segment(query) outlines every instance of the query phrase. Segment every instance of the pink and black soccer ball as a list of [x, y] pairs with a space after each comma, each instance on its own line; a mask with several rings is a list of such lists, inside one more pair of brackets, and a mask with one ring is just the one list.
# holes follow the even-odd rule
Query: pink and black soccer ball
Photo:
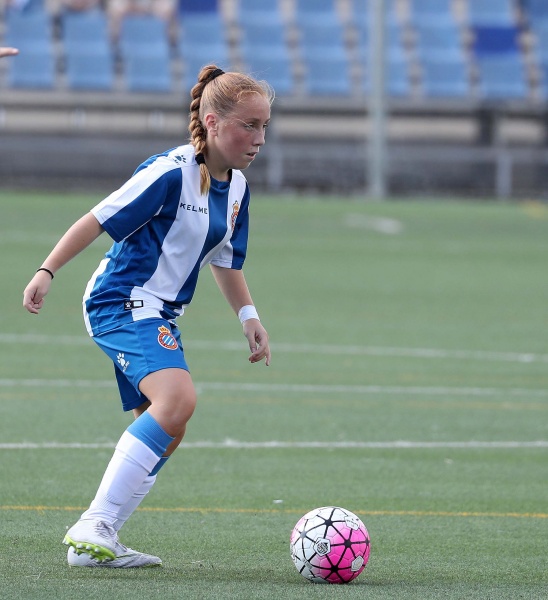
[[303, 516], [296, 524], [291, 534], [290, 541], [291, 557], [299, 573], [311, 582], [343, 584], [353, 580], [363, 571], [369, 559], [370, 551], [370, 540], [368, 532], [360, 518], [347, 509], [333, 506], [315, 508]]

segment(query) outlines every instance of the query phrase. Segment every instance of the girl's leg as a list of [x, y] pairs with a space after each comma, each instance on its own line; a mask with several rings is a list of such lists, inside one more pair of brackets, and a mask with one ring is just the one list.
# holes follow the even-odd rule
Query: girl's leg
[[[167, 368], [149, 374], [140, 381], [139, 390], [150, 400], [150, 407], [134, 421], [122, 435], [106, 471], [95, 498], [90, 507], [82, 516], [80, 521], [66, 534], [65, 542], [79, 550], [88, 551], [99, 558], [115, 558], [117, 538], [113, 525], [118, 517], [119, 512], [131, 499], [142, 486], [161, 458], [173, 452], [184, 436], [186, 424], [192, 415], [196, 402], [196, 397], [190, 374], [185, 369]], [[97, 533], [97, 522], [107, 525]], [[99, 548], [94, 553], [94, 547]]]
[[[162, 468], [169, 457], [177, 447], [182, 439], [182, 434], [171, 442], [164, 455], [158, 462], [150, 474], [146, 478], [141, 486], [133, 495], [127, 503], [119, 509], [116, 520], [113, 527], [119, 532], [128, 519], [136, 510], [155, 484], [158, 472]], [[152, 404], [148, 400], [132, 411], [135, 419], [139, 418]]]

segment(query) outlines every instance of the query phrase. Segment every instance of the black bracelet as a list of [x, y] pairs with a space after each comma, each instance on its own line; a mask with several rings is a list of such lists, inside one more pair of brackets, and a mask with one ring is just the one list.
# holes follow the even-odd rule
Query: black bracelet
[[45, 271], [46, 272], [50, 275], [52, 280], [54, 279], [54, 275], [53, 272], [46, 268], [42, 267], [36, 270], [37, 273], [41, 271]]

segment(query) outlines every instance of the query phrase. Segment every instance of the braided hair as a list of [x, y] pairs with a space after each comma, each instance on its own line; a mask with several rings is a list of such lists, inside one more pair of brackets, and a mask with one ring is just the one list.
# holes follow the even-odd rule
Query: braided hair
[[227, 118], [231, 113], [244, 94], [258, 93], [265, 97], [271, 104], [274, 98], [274, 92], [267, 82], [257, 80], [245, 74], [234, 72], [224, 72], [213, 63], [202, 68], [198, 76], [198, 80], [191, 90], [191, 97], [189, 123], [190, 143], [195, 147], [196, 160], [200, 168], [200, 191], [202, 195], [209, 193], [211, 181], [209, 171], [205, 163], [204, 157], [207, 149], [207, 131], [203, 123], [203, 118], [207, 112], [214, 112], [221, 118]]

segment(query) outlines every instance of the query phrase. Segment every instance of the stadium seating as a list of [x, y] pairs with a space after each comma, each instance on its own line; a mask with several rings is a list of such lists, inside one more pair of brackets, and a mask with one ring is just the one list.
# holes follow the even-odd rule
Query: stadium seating
[[468, 17], [469, 21], [472, 26], [497, 25], [509, 25], [515, 23], [514, 4], [513, 0], [472, 0], [467, 2], [468, 10]]
[[512, 54], [516, 55], [520, 53], [519, 42], [519, 31], [517, 27], [513, 25], [503, 26], [477, 26], [472, 29], [474, 37], [472, 48], [474, 55], [479, 56], [487, 56], [507, 54]]
[[65, 58], [66, 62], [66, 73], [68, 88], [76, 90], [100, 90], [109, 91], [113, 89], [114, 83], [114, 71], [113, 58], [110, 53], [97, 53], [68, 53]]
[[241, 27], [240, 49], [245, 57], [256, 52], [263, 53], [287, 48], [286, 29], [283, 23], [275, 21], [265, 21], [252, 25], [246, 24]]
[[62, 28], [61, 38], [65, 55], [67, 81], [69, 88], [85, 90], [113, 90], [114, 76], [114, 60], [109, 38], [107, 18], [105, 12], [97, 10], [98, 11], [67, 12], [63, 14], [61, 22]]
[[535, 37], [534, 52], [537, 62], [543, 65], [548, 64], [548, 20], [542, 20], [538, 22], [532, 23], [532, 31]]
[[270, 23], [283, 24], [283, 19], [278, 0], [261, 0], [260, 2], [256, 0], [239, 0], [237, 14], [237, 21], [241, 26]]
[[[362, 23], [366, 23], [369, 19], [371, 10], [370, 9], [371, 0], [351, 0], [351, 9], [352, 21], [357, 24]], [[396, 0], [383, 0], [383, 5], [385, 9], [385, 15], [389, 18], [393, 18], [395, 13], [395, 6]]]
[[[519, 41], [519, 30], [517, 26], [510, 23], [503, 24], [477, 25], [471, 28], [474, 37], [471, 48], [478, 75], [478, 88], [480, 98], [488, 100], [505, 100], [526, 99], [529, 95], [529, 86], [524, 61], [524, 56]], [[493, 1], [493, 5], [499, 3]]]
[[22, 52], [29, 53], [38, 53], [51, 50], [52, 40], [53, 25], [51, 16], [45, 11], [37, 9], [29, 12], [12, 10], [6, 12], [5, 35], [5, 42], [7, 46], [11, 46], [19, 48]]
[[127, 56], [124, 60], [124, 73], [128, 90], [136, 92], [167, 92], [172, 91], [173, 86], [170, 62], [163, 59], [157, 56], [137, 56], [135, 57]]
[[127, 16], [122, 20], [118, 42], [122, 64], [122, 68], [128, 90], [138, 92], [170, 92], [173, 87], [171, 68], [171, 60], [166, 23], [161, 19], [152, 15], [138, 14]]
[[273, 87], [277, 96], [286, 96], [295, 93], [295, 85], [291, 62], [288, 52], [280, 54], [273, 54], [269, 56], [263, 55], [248, 56], [245, 61], [246, 71], [258, 79], [264, 79]]
[[[388, 96], [399, 97], [409, 96], [411, 93], [411, 84], [409, 76], [409, 63], [407, 58], [403, 56], [397, 57], [387, 57], [384, 76], [385, 76], [385, 89]], [[370, 94], [371, 89], [370, 74], [371, 69], [366, 67], [362, 81], [362, 90], [366, 95]]]
[[52, 19], [49, 14], [38, 8], [28, 11], [22, 11], [10, 10], [6, 12], [5, 35], [5, 45], [19, 48], [20, 54], [8, 62], [8, 86], [19, 88], [53, 89], [56, 84], [56, 67], [54, 55]]
[[180, 35], [178, 45], [178, 53], [184, 64], [184, 90], [189, 90], [196, 82], [199, 71], [205, 65], [213, 63], [226, 70], [232, 67], [232, 62], [227, 37], [226, 27], [219, 13], [208, 14], [196, 13], [182, 15], [180, 23]]
[[200, 14], [205, 14], [209, 13], [213, 15], [219, 13], [219, 5], [218, 0], [177, 0], [180, 13], [185, 16], [193, 13]]
[[185, 54], [190, 52], [193, 44], [199, 44], [216, 43], [219, 41], [225, 42], [227, 31], [221, 15], [218, 13], [211, 14], [195, 13], [190, 13], [181, 16], [180, 23], [180, 35], [179, 44], [180, 48]]
[[61, 16], [61, 39], [65, 47], [70, 49], [70, 51], [78, 51], [81, 46], [85, 46], [88, 51], [98, 50], [102, 50], [110, 44], [107, 18], [106, 13], [101, 10], [91, 10], [89, 11], [66, 11]]
[[[389, 18], [385, 24], [385, 42], [386, 54], [390, 59], [402, 61], [406, 57], [406, 51], [404, 47], [403, 32], [401, 24], [393, 18]], [[369, 53], [369, 30], [366, 24], [361, 23], [357, 30], [358, 34], [357, 43], [357, 49], [360, 62], [363, 64]]]
[[421, 58], [433, 55], [447, 57], [451, 57], [462, 56], [463, 52], [462, 36], [459, 27], [454, 19], [451, 17], [447, 20], [435, 21], [425, 20], [427, 21], [418, 20], [415, 25], [417, 55]]
[[55, 63], [52, 51], [49, 50], [44, 52], [36, 53], [28, 51], [22, 52], [17, 56], [10, 60], [8, 64], [8, 86], [16, 88], [52, 89], [56, 86]]
[[349, 95], [351, 91], [350, 62], [345, 56], [333, 56], [328, 54], [320, 57], [316, 56], [308, 56], [304, 62], [305, 68], [304, 85], [306, 94], [313, 95]]
[[[198, 72], [205, 64], [215, 63], [226, 69], [243, 69], [269, 81], [280, 95], [296, 93], [296, 76], [302, 75], [303, 91], [312, 94], [351, 95], [354, 91], [354, 77], [362, 76], [360, 89], [368, 93], [369, 21], [372, 0], [348, 0], [342, 13], [339, 0], [291, 0], [292, 10], [286, 13], [283, 0], [233, 0], [232, 20], [226, 22], [218, 0], [199, 1], [179, 1], [179, 32], [176, 51], [182, 70], [174, 63], [165, 22], [152, 16], [132, 15], [122, 20], [117, 46], [112, 47], [105, 11], [62, 12], [54, 30], [52, 16], [38, 7], [28, 11], [6, 11], [3, 44], [19, 47], [26, 55], [5, 63], [8, 85], [50, 87], [65, 79], [70, 89], [113, 90], [115, 80], [115, 57], [119, 58], [128, 91], [171, 91], [174, 87], [172, 73], [183, 73], [183, 87], [188, 90], [195, 83]], [[517, 24], [517, 0], [462, 0], [468, 20], [460, 24], [453, 15], [454, 0], [388, 0], [382, 4], [386, 10], [386, 93], [405, 97], [413, 93], [416, 80], [425, 96], [466, 98], [470, 93], [470, 75], [475, 73], [481, 98], [528, 97], [529, 83], [523, 60], [530, 51], [541, 72], [548, 61], [548, 0], [521, 0], [527, 24], [534, 35], [531, 48], [520, 44], [521, 32]], [[515, 80], [506, 84], [492, 69], [515, 75]], [[42, 55], [37, 62], [41, 69], [31, 69], [29, 53]], [[57, 64], [53, 35], [62, 60]], [[56, 66], [66, 78], [57, 79]], [[399, 20], [406, 15], [410, 17], [406, 23]], [[349, 22], [340, 20], [346, 13]], [[422, 76], [410, 78], [413, 73]]]
[[300, 33], [300, 50], [305, 59], [328, 55], [333, 56], [346, 57], [346, 51], [343, 28], [339, 20], [325, 22], [315, 21], [302, 23], [299, 29]]
[[291, 56], [287, 42], [286, 27], [280, 20], [252, 22], [248, 20], [244, 20], [241, 26], [240, 55], [247, 71], [260, 78], [268, 80], [275, 89], [278, 95], [286, 95], [294, 92], [294, 82]]
[[295, 18], [297, 26], [305, 24], [320, 23], [318, 24], [334, 22], [339, 19], [335, 0], [295, 0]]
[[143, 14], [132, 14], [124, 17], [121, 23], [119, 39], [119, 46], [123, 59], [132, 55], [163, 57], [168, 60], [170, 56], [169, 46], [166, 23], [161, 19], [153, 15]]
[[528, 15], [530, 23], [534, 26], [534, 24], [543, 21], [548, 20], [548, 3], [544, 0], [524, 0], [523, 5], [525, 13]]
[[410, 13], [411, 19], [414, 24], [426, 23], [430, 24], [435, 23], [445, 22], [449, 19], [453, 19], [452, 11], [451, 0], [410, 0]]
[[422, 71], [422, 89], [424, 96], [431, 98], [457, 98], [461, 99], [470, 97], [471, 91], [467, 65], [464, 56], [438, 56], [435, 52], [433, 54], [423, 58], [421, 63]]
[[481, 98], [489, 100], [501, 100], [526, 99], [529, 94], [529, 90], [524, 63], [521, 56], [517, 55], [510, 55], [506, 56], [498, 56], [483, 57], [477, 60], [477, 65], [479, 76], [479, 93]]
[[541, 64], [540, 67], [539, 95], [544, 102], [548, 101], [548, 64]]
[[191, 53], [183, 56], [184, 66], [184, 72], [183, 85], [184, 89], [188, 91], [195, 85], [199, 73], [203, 66], [210, 64], [215, 64], [219, 67], [225, 70], [233, 69], [233, 65], [229, 56], [227, 46], [221, 43], [196, 46]]

